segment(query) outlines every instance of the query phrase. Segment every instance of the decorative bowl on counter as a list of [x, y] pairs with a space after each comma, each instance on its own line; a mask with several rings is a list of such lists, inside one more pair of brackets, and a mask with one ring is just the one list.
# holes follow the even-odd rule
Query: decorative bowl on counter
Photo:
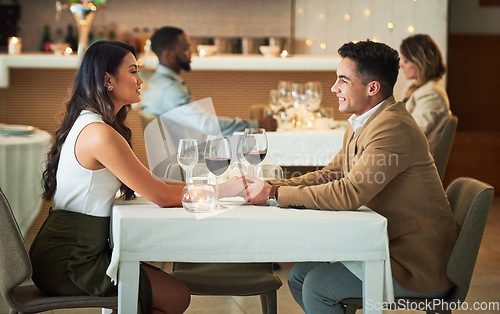
[[259, 46], [259, 51], [266, 57], [273, 57], [278, 56], [280, 51], [279, 52], [280, 48], [279, 46]]
[[197, 45], [197, 49], [200, 56], [210, 56], [216, 53], [217, 51], [217, 46], [213, 45]]
[[67, 47], [68, 49], [69, 45], [68, 43], [51, 43], [50, 46], [51, 50], [57, 55], [61, 55], [65, 53]]

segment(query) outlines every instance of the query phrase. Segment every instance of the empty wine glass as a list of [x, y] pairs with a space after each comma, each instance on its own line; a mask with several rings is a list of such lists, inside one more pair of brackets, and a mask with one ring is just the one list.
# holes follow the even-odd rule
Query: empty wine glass
[[246, 128], [244, 132], [243, 138], [241, 143], [241, 147], [242, 153], [245, 159], [252, 165], [254, 177], [258, 177], [257, 166], [265, 159], [267, 152], [268, 148], [268, 144], [267, 135], [265, 129], [261, 128]]
[[198, 161], [198, 147], [196, 139], [180, 139], [178, 147], [177, 156], [177, 160], [179, 164], [186, 174], [186, 183], [192, 183], [192, 172], [194, 167]]
[[205, 163], [210, 172], [215, 175], [216, 179], [216, 194], [217, 202], [215, 206], [216, 209], [226, 209], [227, 207], [220, 204], [218, 200], [219, 198], [219, 176], [223, 174], [228, 168], [230, 164], [231, 158], [231, 149], [230, 144], [228, 138], [227, 138], [220, 135], [216, 136], [209, 136], [206, 144], [204, 156], [205, 158]]
[[283, 107], [280, 102], [280, 94], [278, 90], [273, 89], [273, 90], [270, 91], [269, 102], [269, 106], [271, 110], [274, 115], [278, 114], [281, 108]]
[[292, 82], [288, 81], [279, 81], [278, 85], [279, 99], [280, 104], [286, 109], [293, 105], [292, 86]]
[[306, 98], [306, 99], [308, 110], [314, 112], [318, 110], [320, 106], [322, 99], [322, 87], [320, 82], [306, 82], [305, 86]]

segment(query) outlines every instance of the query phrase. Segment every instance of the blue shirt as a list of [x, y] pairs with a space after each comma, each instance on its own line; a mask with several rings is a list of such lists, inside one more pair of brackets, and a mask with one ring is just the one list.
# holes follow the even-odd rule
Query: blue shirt
[[[186, 127], [205, 134], [209, 134], [213, 133], [213, 128], [207, 128], [206, 123], [202, 123], [203, 120], [213, 120], [213, 117], [208, 117], [216, 112], [213, 110], [205, 110], [195, 102], [192, 101], [191, 94], [185, 83], [179, 75], [167, 67], [159, 64], [155, 72], [148, 81], [147, 88], [142, 97], [142, 108], [145, 112], [161, 116], [181, 106], [190, 105], [169, 114], [171, 119], [175, 116], [176, 122]], [[217, 117], [218, 124], [223, 135], [231, 135], [235, 132], [242, 131], [246, 128], [253, 128], [258, 127], [258, 122], [253, 120], [232, 119], [224, 117]]]

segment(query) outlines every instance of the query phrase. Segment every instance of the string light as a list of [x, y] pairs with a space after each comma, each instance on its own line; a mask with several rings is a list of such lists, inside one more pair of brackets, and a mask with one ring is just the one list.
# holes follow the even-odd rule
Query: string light
[[369, 17], [371, 14], [371, 13], [370, 9], [366, 8], [365, 10], [364, 8], [364, 13], [365, 17]]
[[326, 43], [321, 43], [320, 46], [321, 49], [324, 50], [326, 49]]
[[313, 40], [311, 39], [307, 39], [306, 38], [305, 43], [307, 46], [311, 46], [313, 44]]
[[327, 16], [323, 13], [320, 13], [319, 15], [319, 19], [324, 20], [326, 17]]
[[415, 32], [415, 27], [411, 25], [409, 26], [408, 26], [407, 30], [410, 34], [411, 33]]
[[298, 8], [297, 11], [298, 14], [302, 15], [304, 13], [304, 9], [302, 8]]
[[392, 29], [391, 30], [394, 28], [394, 24], [391, 22], [390, 21], [387, 25], [388, 29]]
[[351, 17], [350, 16], [349, 14], [345, 14], [344, 17], [345, 20], [348, 21], [349, 21]]

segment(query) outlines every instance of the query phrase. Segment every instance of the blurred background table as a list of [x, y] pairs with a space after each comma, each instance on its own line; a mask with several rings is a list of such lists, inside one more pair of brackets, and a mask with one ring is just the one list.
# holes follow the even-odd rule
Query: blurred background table
[[[268, 165], [278, 165], [284, 168], [286, 179], [293, 173], [297, 175], [323, 167], [329, 163], [342, 147], [345, 128], [345, 124], [334, 129], [313, 130], [295, 129], [286, 131], [266, 132], [268, 140], [268, 151], [266, 157], [262, 163]], [[233, 153], [233, 157], [241, 158], [238, 153], [237, 147], [239, 138], [243, 135], [243, 132], [235, 132], [230, 138]]]
[[273, 164], [282, 166], [307, 166], [322, 167], [328, 164], [342, 147], [343, 137], [345, 128], [336, 128], [338, 129], [316, 130], [298, 130], [294, 129], [289, 131], [267, 132], [268, 142], [268, 152], [262, 164]]
[[33, 133], [25, 136], [7, 136], [0, 134], [0, 187], [8, 199], [20, 228], [24, 235], [40, 211], [42, 200], [41, 196], [42, 192], [41, 180], [48, 149], [51, 141], [51, 135], [46, 131], [35, 129]]

